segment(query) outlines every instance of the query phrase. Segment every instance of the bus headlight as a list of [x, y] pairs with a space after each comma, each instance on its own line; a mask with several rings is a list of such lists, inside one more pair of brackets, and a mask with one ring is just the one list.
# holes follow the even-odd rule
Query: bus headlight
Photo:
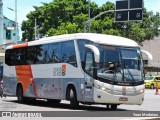
[[138, 90], [137, 93], [141, 94], [144, 93], [144, 89], [140, 89], [142, 90]]
[[103, 91], [106, 91], [110, 89], [104, 86], [102, 86], [98, 84], [94, 84], [94, 88], [95, 86], [98, 90], [99, 89]]
[[105, 87], [101, 87], [102, 92], [103, 91], [106, 91], [108, 89]]

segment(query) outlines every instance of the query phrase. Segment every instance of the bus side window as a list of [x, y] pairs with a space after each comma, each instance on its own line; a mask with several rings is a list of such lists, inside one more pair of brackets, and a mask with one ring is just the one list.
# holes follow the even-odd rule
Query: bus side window
[[49, 62], [47, 63], [60, 63], [61, 61], [61, 47], [62, 43], [58, 42], [60, 43], [54, 43], [49, 45], [48, 55], [49, 57]]
[[93, 44], [93, 42], [83, 39], [81, 40], [82, 39], [78, 40], [77, 41], [78, 47], [80, 56], [81, 64], [83, 70], [85, 71], [85, 57], [86, 49], [85, 44]]
[[15, 49], [15, 65], [21, 65], [25, 64], [25, 48], [17, 48], [19, 49]]
[[36, 64], [43, 64], [48, 63], [49, 59], [48, 52], [48, 44], [46, 44], [37, 46], [36, 47], [37, 54], [36, 52], [37, 56], [36, 61], [37, 59]]
[[34, 46], [29, 46], [31, 47], [27, 47], [26, 52], [27, 53], [26, 56], [26, 63], [29, 64], [35, 64], [37, 60], [36, 61], [37, 54], [36, 56], [37, 51], [36, 53], [36, 47]]
[[76, 54], [74, 45], [74, 41], [66, 41], [68, 42], [63, 42], [62, 49], [62, 56], [61, 57], [62, 63], [65, 62], [63, 63], [68, 63], [76, 67], [77, 67]]
[[14, 58], [15, 58], [13, 53], [13, 49], [7, 49], [5, 53], [5, 63], [10, 66], [14, 65], [13, 64]]

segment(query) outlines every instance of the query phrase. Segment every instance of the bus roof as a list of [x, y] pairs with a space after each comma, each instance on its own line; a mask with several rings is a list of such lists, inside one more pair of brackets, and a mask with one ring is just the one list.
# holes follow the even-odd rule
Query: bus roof
[[54, 36], [50, 37], [42, 38], [38, 40], [24, 43], [20, 44], [12, 45], [7, 47], [7, 49], [17, 48], [31, 46], [44, 44], [56, 42], [67, 41], [71, 40], [86, 39], [96, 43], [109, 45], [118, 46], [135, 47], [139, 47], [139, 45], [134, 41], [130, 39], [117, 36], [111, 35], [100, 34], [94, 33], [77, 33], [73, 34], [69, 34]]

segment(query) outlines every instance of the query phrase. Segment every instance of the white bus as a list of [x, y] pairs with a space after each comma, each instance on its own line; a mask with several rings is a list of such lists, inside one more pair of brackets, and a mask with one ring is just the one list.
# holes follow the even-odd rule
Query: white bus
[[79, 103], [86, 104], [99, 104], [106, 105], [106, 107], [112, 109], [116, 109], [117, 105], [124, 104], [142, 104], [144, 97], [143, 63], [142, 62], [141, 50], [138, 44], [132, 40], [125, 38], [110, 35], [106, 35], [90, 33], [78, 33], [74, 34], [62, 35], [45, 38], [35, 41], [19, 44], [13, 45], [6, 48], [5, 54], [4, 77], [4, 93], [8, 95], [17, 95], [18, 102], [22, 103], [30, 98], [37, 99], [47, 99], [48, 102], [53, 103], [60, 103], [61, 100], [66, 100], [70, 101], [70, 107], [76, 109], [79, 105]]

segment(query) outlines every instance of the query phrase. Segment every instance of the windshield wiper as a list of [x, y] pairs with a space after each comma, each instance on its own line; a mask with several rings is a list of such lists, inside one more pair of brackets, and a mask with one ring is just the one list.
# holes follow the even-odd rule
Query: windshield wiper
[[124, 69], [128, 69], [127, 70], [132, 79], [132, 81], [134, 81], [133, 83], [135, 83], [135, 79], [134, 78], [128, 67], [125, 66], [125, 62], [124, 60], [124, 64], [123, 69], [124, 67], [123, 72], [123, 81], [124, 79]]
[[129, 69], [129, 68], [126, 67], [127, 70], [131, 77], [134, 82], [135, 82], [135, 80], [132, 74]]

